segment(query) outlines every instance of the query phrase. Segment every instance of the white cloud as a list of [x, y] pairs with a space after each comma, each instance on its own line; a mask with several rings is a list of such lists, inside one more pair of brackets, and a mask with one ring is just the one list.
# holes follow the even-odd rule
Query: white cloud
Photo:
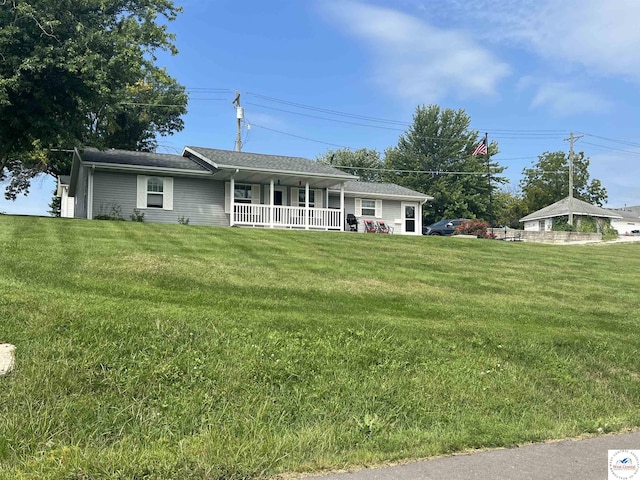
[[466, 22], [476, 25], [478, 33], [485, 32], [487, 40], [502, 44], [509, 42], [527, 48], [543, 59], [556, 59], [561, 67], [584, 67], [588, 73], [609, 76], [617, 76], [640, 81], [640, 29], [637, 25], [640, 14], [640, 3], [636, 0], [523, 0], [516, 2], [505, 2], [501, 0], [450, 0], [447, 17], [454, 15]]
[[567, 116], [593, 112], [600, 113], [611, 110], [610, 103], [597, 94], [587, 90], [579, 88], [570, 82], [554, 81], [539, 81], [535, 83], [535, 92], [531, 104], [532, 108], [547, 107], [555, 116]]
[[435, 102], [450, 94], [460, 98], [495, 94], [498, 82], [509, 74], [509, 66], [494, 57], [492, 53], [476, 44], [469, 35], [461, 31], [436, 28], [417, 18], [390, 8], [378, 7], [357, 2], [331, 2], [324, 4], [331, 18], [339, 23], [346, 32], [363, 40], [373, 51], [376, 80], [395, 96], [425, 103]]

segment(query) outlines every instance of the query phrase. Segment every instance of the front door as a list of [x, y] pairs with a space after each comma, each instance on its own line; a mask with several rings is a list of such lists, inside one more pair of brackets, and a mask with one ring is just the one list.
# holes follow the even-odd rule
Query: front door
[[403, 233], [416, 233], [417, 229], [417, 215], [419, 204], [411, 202], [402, 202], [402, 211]]

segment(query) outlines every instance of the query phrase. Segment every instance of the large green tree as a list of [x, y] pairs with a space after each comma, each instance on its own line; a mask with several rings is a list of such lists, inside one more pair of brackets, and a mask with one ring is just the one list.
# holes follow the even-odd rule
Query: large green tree
[[494, 226], [505, 226], [516, 229], [520, 228], [520, 224], [519, 219], [527, 214], [524, 199], [522, 193], [514, 190], [503, 187], [503, 188], [493, 193], [493, 204]]
[[347, 148], [333, 150], [329, 150], [316, 158], [316, 161], [327, 165], [331, 165], [348, 173], [359, 176], [361, 181], [376, 182], [380, 182], [384, 180], [384, 164], [378, 151], [374, 149], [361, 148], [356, 150], [351, 150]]
[[[523, 177], [520, 182], [520, 186], [526, 208], [526, 213], [530, 213], [552, 204], [568, 196], [569, 192], [569, 157], [565, 152], [560, 151], [556, 152], [546, 152], [539, 156], [532, 166], [523, 170]], [[598, 179], [591, 180], [588, 170], [590, 162], [589, 158], [585, 157], [584, 152], [580, 152], [573, 158], [573, 196], [589, 203], [601, 206], [608, 199], [606, 190]]]
[[0, 119], [0, 180], [11, 179], [5, 195], [9, 199], [28, 190], [29, 180], [38, 173], [60, 174], [69, 172], [69, 155], [62, 150], [81, 145], [118, 148], [154, 149], [156, 135], [169, 134], [184, 127], [180, 117], [186, 110], [187, 97], [183, 88], [162, 69], [155, 65], [157, 51], [176, 53], [173, 34], [168, 33], [166, 22], [174, 19], [180, 10], [170, 0], [8, 0], [0, 4]]
[[[490, 220], [492, 216], [490, 191], [505, 180], [498, 176], [504, 169], [492, 161], [488, 167], [486, 155], [472, 155], [473, 150], [481, 140], [477, 131], [470, 130], [470, 118], [463, 110], [443, 109], [436, 105], [418, 106], [413, 117], [413, 123], [404, 135], [400, 136], [397, 146], [384, 151], [386, 168], [396, 170], [390, 180], [402, 185], [435, 197], [424, 209], [425, 222], [430, 223], [443, 218], [471, 217]], [[498, 152], [496, 143], [491, 143], [488, 147], [489, 154], [493, 155]], [[491, 173], [490, 183], [488, 176], [488, 169]]]

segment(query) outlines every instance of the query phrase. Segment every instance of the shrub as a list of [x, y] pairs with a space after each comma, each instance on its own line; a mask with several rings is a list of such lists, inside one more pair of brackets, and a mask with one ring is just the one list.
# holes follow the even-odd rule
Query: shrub
[[487, 222], [476, 220], [469, 220], [461, 223], [456, 229], [455, 234], [474, 235], [478, 238], [496, 239], [495, 235], [491, 232], [487, 231], [489, 227]]
[[573, 231], [573, 226], [568, 223], [568, 216], [561, 216], [553, 219], [552, 227], [552, 231], [564, 232], [568, 232]]
[[144, 212], [140, 212], [140, 210], [136, 208], [134, 208], [132, 214], [130, 215], [131, 221], [136, 222], [144, 222]]
[[104, 205], [101, 205], [99, 214], [93, 217], [94, 219], [99, 220], [109, 220], [124, 221], [121, 212], [121, 207], [114, 203], [107, 205], [108, 210], [105, 214], [105, 209]]
[[584, 233], [596, 233], [598, 230], [597, 219], [590, 217], [583, 217], [579, 220], [577, 231]]
[[602, 237], [603, 241], [609, 241], [617, 239], [619, 236], [619, 232], [615, 229], [614, 229], [610, 224], [606, 223], [602, 225]]

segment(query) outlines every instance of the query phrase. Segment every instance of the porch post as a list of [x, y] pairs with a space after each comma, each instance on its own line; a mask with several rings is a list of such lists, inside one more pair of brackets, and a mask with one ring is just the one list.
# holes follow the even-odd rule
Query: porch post
[[309, 208], [309, 185], [308, 180], [305, 185], [305, 229], [309, 230], [309, 213], [310, 215]]
[[274, 210], [273, 212], [274, 206], [274, 182], [273, 178], [271, 178], [270, 183], [270, 198], [269, 219], [270, 227], [274, 229]]
[[345, 230], [344, 217], [345, 217], [344, 212], [344, 183], [341, 184], [340, 197], [340, 212], [339, 216], [340, 220], [340, 224], [343, 231]]
[[230, 190], [229, 194], [230, 196], [230, 226], [234, 226], [235, 222], [234, 223], [235, 217], [234, 199], [235, 195], [234, 193], [235, 191], [235, 181], [234, 176], [231, 176], [230, 181]]
[[328, 210], [329, 206], [329, 202], [328, 187], [323, 190], [323, 202], [322, 221], [324, 224], [325, 230], [327, 231], [329, 230], [330, 220], [331, 220], [329, 211]]

